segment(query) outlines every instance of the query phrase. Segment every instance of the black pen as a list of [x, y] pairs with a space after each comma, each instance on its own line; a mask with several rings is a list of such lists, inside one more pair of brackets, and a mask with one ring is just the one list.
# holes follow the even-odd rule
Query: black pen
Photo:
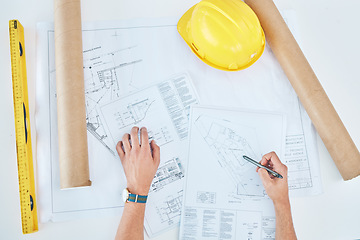
[[266, 170], [272, 175], [275, 177], [282, 179], [283, 177], [283, 176], [276, 172], [263, 165], [259, 163], [247, 156], [243, 155], [243, 158], [249, 162], [259, 167], [260, 168], [262, 168]]

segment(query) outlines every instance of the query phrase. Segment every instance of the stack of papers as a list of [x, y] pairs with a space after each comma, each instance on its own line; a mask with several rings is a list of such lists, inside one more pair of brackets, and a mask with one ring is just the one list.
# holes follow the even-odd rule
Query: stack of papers
[[[213, 220], [205, 223], [219, 224], [218, 219], [234, 221], [233, 208], [243, 202], [248, 206], [262, 201], [264, 211], [253, 212], [236, 219], [238, 228], [254, 229], [254, 236], [269, 236], [264, 226], [274, 224], [271, 207], [259, 181], [249, 166], [239, 167], [235, 172], [227, 171], [238, 152], [245, 151], [256, 159], [268, 151], [276, 151], [289, 170], [289, 187], [291, 196], [303, 196], [321, 193], [321, 186], [315, 131], [310, 120], [278, 63], [268, 46], [260, 59], [248, 69], [237, 72], [224, 72], [210, 67], [197, 58], [177, 33], [177, 19], [138, 20], [83, 24], [83, 35], [85, 88], [91, 187], [65, 190], [60, 190], [57, 137], [56, 87], [55, 80], [54, 34], [52, 24], [38, 24], [38, 72], [36, 98], [37, 106], [36, 123], [37, 133], [38, 203], [41, 221], [61, 221], [84, 217], [112, 214], [121, 214], [124, 205], [121, 199], [121, 192], [126, 186], [126, 181], [119, 158], [115, 150], [115, 144], [132, 126], [147, 127], [151, 138], [161, 145], [161, 162], [150, 190], [145, 217], [145, 228], [150, 237], [179, 225], [182, 210], [189, 216], [197, 210], [196, 216]], [[218, 185], [200, 185], [197, 190], [183, 185], [195, 182], [198, 176], [190, 174], [202, 165], [206, 157], [199, 162], [193, 162], [192, 144], [189, 151], [189, 138], [191, 143], [207, 150], [206, 155], [213, 167], [226, 173], [229, 181], [228, 188], [221, 189], [228, 192], [218, 192]], [[226, 197], [221, 201], [235, 201], [228, 213], [215, 210], [200, 213], [198, 207], [220, 203], [221, 196]], [[236, 150], [217, 149], [219, 143], [213, 137], [221, 131], [221, 139], [232, 135], [244, 145], [234, 143]], [[259, 129], [259, 124], [253, 125], [248, 122], [239, 122], [239, 118], [262, 116], [268, 118], [273, 130], [265, 122], [264, 129]], [[277, 130], [277, 134], [272, 146], [262, 138], [262, 131]], [[189, 226], [182, 226], [182, 236], [189, 233], [191, 219], [185, 219]], [[193, 106], [193, 111], [190, 134], [190, 111]], [[245, 187], [239, 183], [243, 181], [249, 181]], [[201, 141], [194, 143], [196, 135]], [[206, 109], [198, 106], [213, 106]]]

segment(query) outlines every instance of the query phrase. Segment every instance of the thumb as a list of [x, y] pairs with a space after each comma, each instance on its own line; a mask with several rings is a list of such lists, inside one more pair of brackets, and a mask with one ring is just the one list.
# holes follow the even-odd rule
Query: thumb
[[271, 179], [268, 173], [265, 169], [261, 168], [258, 171], [258, 173], [264, 185], [268, 183]]

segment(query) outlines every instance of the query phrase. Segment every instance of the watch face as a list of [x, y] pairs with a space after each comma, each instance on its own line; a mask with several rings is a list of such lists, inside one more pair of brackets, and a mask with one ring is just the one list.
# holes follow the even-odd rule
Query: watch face
[[127, 202], [129, 196], [129, 192], [126, 187], [123, 191], [122, 196], [123, 201], [126, 202]]

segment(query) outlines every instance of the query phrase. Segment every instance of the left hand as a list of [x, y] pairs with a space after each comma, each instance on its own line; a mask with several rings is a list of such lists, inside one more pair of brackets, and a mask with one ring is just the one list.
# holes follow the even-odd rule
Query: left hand
[[[123, 166], [127, 181], [127, 186], [129, 191], [134, 194], [144, 195], [148, 195], [149, 189], [160, 162], [160, 149], [153, 139], [149, 145], [148, 134], [147, 129], [143, 127], [140, 131], [141, 138], [141, 144], [139, 141], [138, 135], [139, 127], [133, 127], [130, 134], [125, 134], [120, 142], [115, 146]], [[150, 145], [151, 145], [152, 151], [151, 153]], [[131, 140], [131, 145], [130, 142], [130, 138]]]

